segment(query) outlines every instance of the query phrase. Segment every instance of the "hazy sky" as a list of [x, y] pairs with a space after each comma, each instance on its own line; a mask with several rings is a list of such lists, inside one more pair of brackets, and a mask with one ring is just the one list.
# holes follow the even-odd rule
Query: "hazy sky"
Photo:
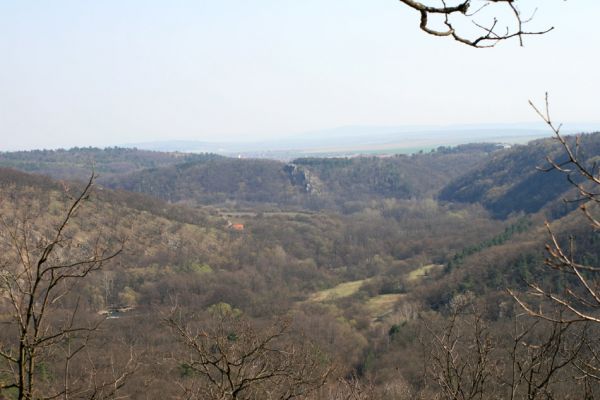
[[101, 145], [171, 139], [223, 140], [239, 138], [268, 137], [349, 125], [389, 126], [422, 124], [507, 123], [536, 120], [526, 100], [542, 99], [544, 91], [550, 91], [555, 118], [565, 121], [600, 122], [600, 31], [596, 28], [600, 9], [599, 0], [522, 0], [523, 7], [540, 5], [531, 29], [555, 26], [557, 30], [545, 36], [528, 38], [523, 49], [515, 42], [506, 42], [491, 50], [474, 50], [447, 39], [432, 38], [418, 30], [418, 15], [395, 0], [94, 0], [52, 1], [0, 0], [0, 150]]

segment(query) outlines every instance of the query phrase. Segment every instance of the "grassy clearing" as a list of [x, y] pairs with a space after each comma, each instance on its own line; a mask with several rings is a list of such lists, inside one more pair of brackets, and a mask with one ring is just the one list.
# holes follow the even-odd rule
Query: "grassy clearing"
[[430, 273], [435, 271], [438, 270], [443, 267], [443, 265], [435, 264], [431, 264], [419, 268], [412, 271], [408, 274], [408, 281], [410, 282], [414, 282], [426, 276]]
[[373, 319], [378, 319], [393, 311], [395, 304], [405, 295], [401, 294], [385, 294], [377, 296], [371, 298], [367, 301], [366, 306], [368, 308]]
[[365, 279], [363, 280], [354, 281], [346, 282], [342, 283], [332, 288], [323, 290], [315, 293], [309, 297], [309, 301], [318, 302], [330, 301], [350, 296], [356, 293], [360, 288], [367, 280]]
[[[397, 302], [405, 296], [404, 294], [383, 294], [363, 300], [365, 306], [371, 319], [375, 322], [382, 319], [387, 315], [393, 312]], [[370, 279], [352, 281], [342, 283], [332, 288], [320, 291], [313, 294], [309, 297], [308, 301], [313, 302], [319, 302], [324, 303], [351, 296], [358, 292], [362, 285]]]
[[[354, 295], [358, 292], [363, 284], [370, 279], [364, 279], [355, 281], [345, 282], [334, 287], [316, 292], [309, 297], [308, 301], [313, 302], [329, 302]], [[385, 294], [372, 297], [365, 300], [363, 304], [367, 309], [370, 316], [374, 321], [380, 320], [394, 311], [395, 305], [406, 295], [402, 294]], [[416, 269], [406, 275], [409, 282], [416, 282], [429, 274], [441, 269], [444, 265], [434, 264], [429, 264]]]

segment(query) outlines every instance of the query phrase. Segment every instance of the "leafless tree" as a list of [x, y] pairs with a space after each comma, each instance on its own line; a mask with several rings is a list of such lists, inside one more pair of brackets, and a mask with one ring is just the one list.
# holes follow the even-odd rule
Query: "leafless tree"
[[[121, 253], [123, 242], [113, 243], [104, 239], [99, 232], [86, 232], [97, 237], [84, 239], [77, 237], [85, 223], [78, 218], [79, 211], [90, 197], [95, 178], [94, 173], [76, 196], [72, 197], [63, 215], [57, 221], [52, 219], [47, 212], [41, 211], [38, 215], [31, 209], [11, 205], [11, 210], [0, 216], [0, 322], [2, 327], [0, 337], [0, 393], [6, 393], [18, 399], [89, 398], [110, 398], [115, 396], [118, 389], [131, 371], [130, 364], [121, 372], [111, 376], [98, 374], [98, 360], [88, 360], [87, 345], [102, 321], [83, 311], [76, 293], [76, 286], [82, 283], [87, 276]], [[49, 205], [40, 205], [42, 210]], [[78, 374], [72, 374], [75, 367]]]
[[495, 343], [486, 324], [471, 302], [464, 296], [459, 296], [452, 304], [450, 315], [441, 327], [433, 328], [428, 323], [424, 324], [429, 337], [421, 339], [425, 348], [429, 350], [429, 356], [427, 360], [427, 371], [431, 378], [439, 386], [441, 399], [462, 400], [486, 398], [488, 382], [495, 373], [492, 358]]
[[[398, 0], [403, 4], [417, 11], [420, 16], [420, 29], [433, 36], [450, 37], [457, 41], [466, 45], [479, 48], [495, 46], [499, 42], [515, 38], [523, 45], [523, 36], [544, 34], [552, 31], [553, 27], [540, 30], [528, 31], [525, 26], [534, 18], [536, 10], [532, 11], [530, 15], [524, 16], [517, 5], [522, 3], [518, 0], [484, 0], [477, 8], [473, 9], [471, 0], [446, 0], [434, 1]], [[432, 27], [431, 18], [439, 17], [438, 27]], [[470, 23], [472, 32], [464, 25], [465, 21]], [[483, 16], [489, 10], [489, 15]]]
[[499, 377], [499, 387], [509, 389], [505, 396], [508, 399], [544, 399], [565, 397], [565, 392], [575, 395], [577, 383], [569, 373], [574, 371], [570, 368], [580, 354], [584, 344], [587, 331], [584, 326], [582, 330], [570, 323], [551, 322], [534, 318], [525, 312], [516, 316], [513, 320], [513, 330], [510, 340], [510, 345], [506, 346], [508, 353], [505, 358], [507, 362], [503, 363]]
[[[573, 325], [584, 325], [577, 330], [578, 334], [570, 340], [570, 357], [563, 357], [575, 370], [574, 379], [585, 384], [586, 394], [594, 393], [596, 384], [600, 377], [600, 344], [597, 339], [600, 319], [600, 266], [586, 264], [577, 252], [574, 238], [570, 237], [566, 240], [557, 235], [551, 224], [546, 222], [550, 242], [546, 246], [548, 256], [545, 263], [549, 268], [565, 276], [566, 287], [561, 292], [556, 292], [538, 282], [529, 282], [530, 293], [520, 294], [508, 290], [527, 315], [552, 324], [554, 333], [545, 348], [540, 348], [539, 359], [541, 363], [554, 360], [548, 352], [559, 351], [558, 343], [568, 343], [568, 335], [573, 336]], [[545, 172], [560, 171], [573, 187], [576, 195], [565, 202], [579, 202], [582, 218], [590, 227], [592, 232], [600, 231], [600, 221], [597, 216], [600, 199], [600, 176], [596, 154], [590, 154], [585, 147], [586, 135], [564, 136], [561, 132], [561, 125], [554, 124], [550, 114], [548, 96], [546, 93], [544, 108], [540, 109], [530, 102], [535, 111], [551, 129], [562, 150], [562, 158], [547, 157], [548, 167], [540, 169]]]
[[469, 303], [459, 307], [452, 307], [450, 314], [441, 324], [430, 321], [425, 324], [429, 336], [421, 339], [430, 356], [425, 359], [427, 375], [437, 385], [436, 398], [454, 400], [495, 398], [508, 400], [525, 399], [584, 398], [595, 390], [586, 385], [586, 372], [597, 366], [592, 354], [587, 347], [595, 348], [595, 336], [585, 326], [572, 323], [552, 322], [533, 317], [527, 313], [522, 313], [513, 319], [513, 331], [509, 332], [505, 321], [495, 325], [483, 319], [475, 304]]
[[[600, 323], [600, 282], [599, 278], [600, 266], [586, 265], [579, 260], [574, 245], [574, 240], [571, 236], [566, 244], [562, 242], [552, 229], [550, 223], [546, 223], [550, 238], [550, 242], [546, 245], [548, 256], [545, 262], [548, 267], [565, 274], [572, 278], [573, 283], [561, 293], [554, 293], [535, 282], [528, 283], [533, 293], [543, 299], [548, 300], [550, 305], [559, 305], [560, 310], [567, 310], [571, 314], [562, 313], [558, 316], [533, 307], [513, 292], [510, 292], [517, 301], [529, 314], [555, 322], [566, 322], [589, 321], [596, 323]], [[552, 131], [555, 139], [562, 147], [565, 158], [562, 162], [548, 156], [549, 167], [541, 169], [546, 172], [557, 170], [564, 174], [571, 185], [575, 188], [578, 195], [576, 199], [567, 199], [566, 202], [579, 202], [581, 211], [592, 230], [596, 232], [600, 230], [600, 220], [597, 216], [600, 199], [600, 174], [598, 162], [594, 157], [586, 156], [582, 143], [584, 136], [566, 137], [560, 132], [561, 126], [554, 123], [551, 118], [549, 108], [548, 95], [546, 94], [544, 110], [538, 109], [531, 101], [531, 105]]]
[[380, 398], [376, 395], [374, 386], [369, 382], [365, 382], [354, 375], [347, 378], [339, 378], [335, 384], [331, 386], [330, 391], [326, 398], [333, 400], [374, 400]]
[[331, 371], [330, 367], [325, 356], [305, 341], [296, 339], [288, 333], [289, 321], [281, 320], [260, 330], [256, 328], [247, 320], [239, 316], [223, 314], [214, 316], [197, 324], [193, 319], [185, 322], [175, 313], [166, 319], [167, 324], [179, 337], [186, 350], [182, 355], [175, 357], [182, 376], [180, 384], [185, 399], [282, 399], [303, 398], [324, 385]]

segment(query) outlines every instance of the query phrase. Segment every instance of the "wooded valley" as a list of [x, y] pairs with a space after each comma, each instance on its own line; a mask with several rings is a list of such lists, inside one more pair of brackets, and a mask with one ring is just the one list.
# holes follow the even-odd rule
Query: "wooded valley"
[[[596, 215], [594, 181], [564, 172], [569, 160], [562, 143], [549, 139], [507, 149], [493, 144], [464, 145], [411, 156], [297, 159], [289, 163], [257, 159], [233, 159], [207, 154], [164, 153], [113, 148], [0, 153], [1, 276], [0, 295], [0, 398], [45, 398], [352, 399], [596, 398], [597, 394], [598, 342], [596, 266], [600, 265], [600, 235], [589, 219]], [[597, 175], [600, 134], [582, 135], [576, 161]], [[563, 167], [545, 173], [535, 167], [552, 167], [546, 157]], [[573, 204], [562, 199], [580, 197], [588, 188], [588, 198]], [[568, 137], [566, 146], [578, 146]]]

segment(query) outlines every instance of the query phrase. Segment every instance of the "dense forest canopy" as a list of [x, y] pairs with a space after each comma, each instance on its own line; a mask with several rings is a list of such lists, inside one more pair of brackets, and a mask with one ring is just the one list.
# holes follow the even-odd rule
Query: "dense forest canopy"
[[[562, 163], [561, 145], [548, 139], [510, 148], [493, 145], [468, 145], [409, 156], [301, 159], [289, 163], [115, 149], [78, 149], [50, 152], [2, 153], [1, 164], [66, 179], [76, 177], [89, 161], [103, 172], [70, 221], [61, 242], [83, 251], [105, 246], [107, 251], [121, 245], [118, 256], [105, 261], [54, 303], [47, 330], [65, 330], [60, 319], [76, 306], [77, 312], [69, 317], [86, 327], [99, 322], [92, 337], [64, 333], [49, 351], [38, 350], [36, 358], [46, 371], [41, 375], [33, 368], [38, 393], [60, 393], [68, 388], [84, 397], [93, 392], [137, 398], [177, 397], [189, 389], [210, 397], [236, 389], [250, 398], [294, 393], [305, 398], [347, 398], [349, 392], [368, 398], [407, 398], [434, 396], [454, 371], [442, 369], [446, 354], [438, 352], [445, 340], [453, 340], [466, 366], [475, 355], [469, 341], [485, 340], [477, 353], [498, 367], [492, 371], [485, 365], [478, 366], [490, 379], [473, 383], [462, 378], [456, 382], [474, 384], [479, 395], [506, 398], [507, 362], [534, 363], [532, 357], [547, 357], [547, 353], [511, 353], [512, 327], [517, 323], [530, 345], [543, 344], [549, 353], [558, 339], [568, 346], [560, 349], [564, 369], [546, 365], [534, 378], [515, 381], [510, 387], [519, 399], [544, 380], [536, 396], [594, 393], [588, 385], [566, 379], [573, 367], [590, 355], [576, 345], [592, 346], [595, 326], [585, 330], [526, 319], [505, 288], [526, 294], [531, 280], [557, 293], [575, 283], [573, 277], [545, 268], [546, 219], [559, 243], [574, 238], [577, 263], [600, 264], [599, 237], [575, 208], [561, 203], [562, 197], [576, 194], [561, 172], [545, 173], [535, 168], [547, 165], [546, 154]], [[42, 244], [57, 225], [74, 196], [84, 190], [82, 181], [57, 181], [8, 168], [0, 169], [1, 209], [3, 225], [3, 269], [12, 266], [21, 236], [10, 236], [14, 227], [28, 227], [22, 239]], [[251, 365], [280, 369], [282, 376], [257, 379], [256, 384], [246, 387], [250, 366], [242, 368], [245, 351], [256, 353]], [[582, 135], [580, 157], [584, 165], [594, 165], [600, 134]], [[8, 399], [19, 394], [11, 388], [12, 364], [8, 357], [0, 369], [0, 382]], [[68, 342], [85, 344], [85, 355], [71, 353], [72, 366], [66, 370], [59, 354]], [[12, 328], [2, 331], [3, 354], [10, 357], [15, 348]], [[233, 365], [205, 364], [214, 345]], [[2, 323], [11, 326], [10, 297], [2, 296]], [[209, 383], [229, 367], [232, 388]], [[273, 358], [263, 350], [270, 346], [295, 355], [288, 359]], [[94, 386], [73, 371], [95, 375]], [[60, 253], [44, 262], [55, 263], [70, 253]], [[167, 354], [159, 369], [155, 368], [157, 354]], [[7, 268], [6, 280], [20, 271]], [[113, 376], [99, 366], [113, 365]], [[3, 283], [7, 290], [21, 278]], [[313, 374], [300, 373], [308, 365]]]
[[[307, 400], [420, 399], [591, 399], [600, 398], [600, 132], [566, 137], [550, 117], [548, 95], [544, 109], [531, 104], [554, 137], [519, 145], [482, 143], [440, 148], [408, 155], [298, 158], [289, 162], [109, 147], [0, 152], [0, 400], [103, 399], [303, 399]], [[69, 97], [69, 121], [76, 109], [87, 127], [85, 107], [103, 119], [112, 112], [137, 119], [135, 107], [128, 109], [126, 91], [152, 98], [172, 129], [213, 118], [223, 124], [228, 113], [212, 105], [219, 102], [253, 120], [262, 108], [276, 121], [274, 105], [242, 108], [229, 92], [240, 92], [238, 74], [257, 86], [240, 98], [247, 103], [257, 91], [271, 91], [260, 77], [261, 64], [233, 58], [205, 62], [214, 47], [213, 31], [203, 31], [211, 47], [198, 47], [204, 69], [187, 76], [183, 64], [194, 65], [192, 51], [180, 51], [176, 44], [195, 36], [185, 29], [179, 41], [159, 39], [174, 46], [170, 56], [154, 51], [157, 41], [147, 48], [167, 59], [181, 52], [187, 59], [172, 70], [117, 34], [110, 47], [120, 44], [137, 59], [133, 73], [157, 77], [177, 75], [185, 85], [209, 94], [186, 122], [175, 117], [189, 97], [168, 105], [171, 93], [139, 90], [141, 86], [162, 86], [119, 73], [121, 88], [69, 87], [80, 78], [71, 70], [40, 63], [43, 73], [36, 74], [37, 63], [9, 49], [9, 76], [30, 73], [12, 100], [60, 121], [52, 106], [44, 109], [28, 99], [28, 85], [37, 89], [50, 81], [52, 98]], [[523, 45], [528, 36], [548, 34], [555, 27], [535, 25], [537, 9], [527, 10], [521, 0], [445, 1], [400, 0], [398, 6], [414, 13], [415, 26], [430, 36], [452, 39], [464, 48], [493, 47], [508, 40]], [[243, 31], [249, 9], [240, 8], [240, 33], [231, 37], [242, 46], [223, 47], [223, 53], [253, 53], [252, 41], [263, 42], [269, 30]], [[283, 85], [274, 76], [288, 67], [276, 61], [264, 71], [277, 89], [266, 95], [280, 102], [281, 92], [299, 91], [310, 79], [297, 75], [299, 87]], [[94, 98], [106, 91], [119, 110], [91, 101], [79, 110], [74, 106], [77, 91]], [[29, 30], [24, 53], [37, 55], [28, 39], [52, 27], [33, 17]], [[460, 82], [454, 93], [467, 87], [458, 77], [436, 73], [433, 83]], [[200, 73], [223, 88], [189, 85]], [[10, 130], [25, 132], [24, 123], [8, 112]], [[123, 14], [109, 13], [111, 21], [139, 27]], [[297, 52], [292, 36], [281, 35], [287, 53]], [[313, 104], [315, 95], [308, 89], [314, 114], [320, 106], [335, 115], [328, 102]], [[100, 52], [89, 39], [80, 41], [103, 58], [118, 52]], [[60, 70], [67, 78], [60, 85], [46, 76]], [[58, 37], [50, 35], [43, 57], [58, 50], [49, 43]], [[162, 121], [146, 115], [148, 132]], [[73, 32], [66, 30], [69, 47], [78, 48]], [[320, 94], [337, 86], [327, 86], [317, 73]], [[305, 108], [297, 107], [303, 114], [283, 113], [287, 119], [304, 118]], [[298, 53], [289, 69], [295, 72], [303, 55]], [[392, 99], [396, 94], [374, 91], [380, 99]], [[84, 80], [104, 74], [89, 68]], [[343, 98], [343, 114], [354, 111]], [[429, 105], [430, 97], [409, 100]], [[382, 74], [381, 86], [393, 86]], [[420, 80], [419, 93], [430, 92]], [[197, 109], [209, 109], [200, 119]], [[325, 59], [317, 50], [311, 57]], [[165, 103], [154, 100], [166, 94]]]

